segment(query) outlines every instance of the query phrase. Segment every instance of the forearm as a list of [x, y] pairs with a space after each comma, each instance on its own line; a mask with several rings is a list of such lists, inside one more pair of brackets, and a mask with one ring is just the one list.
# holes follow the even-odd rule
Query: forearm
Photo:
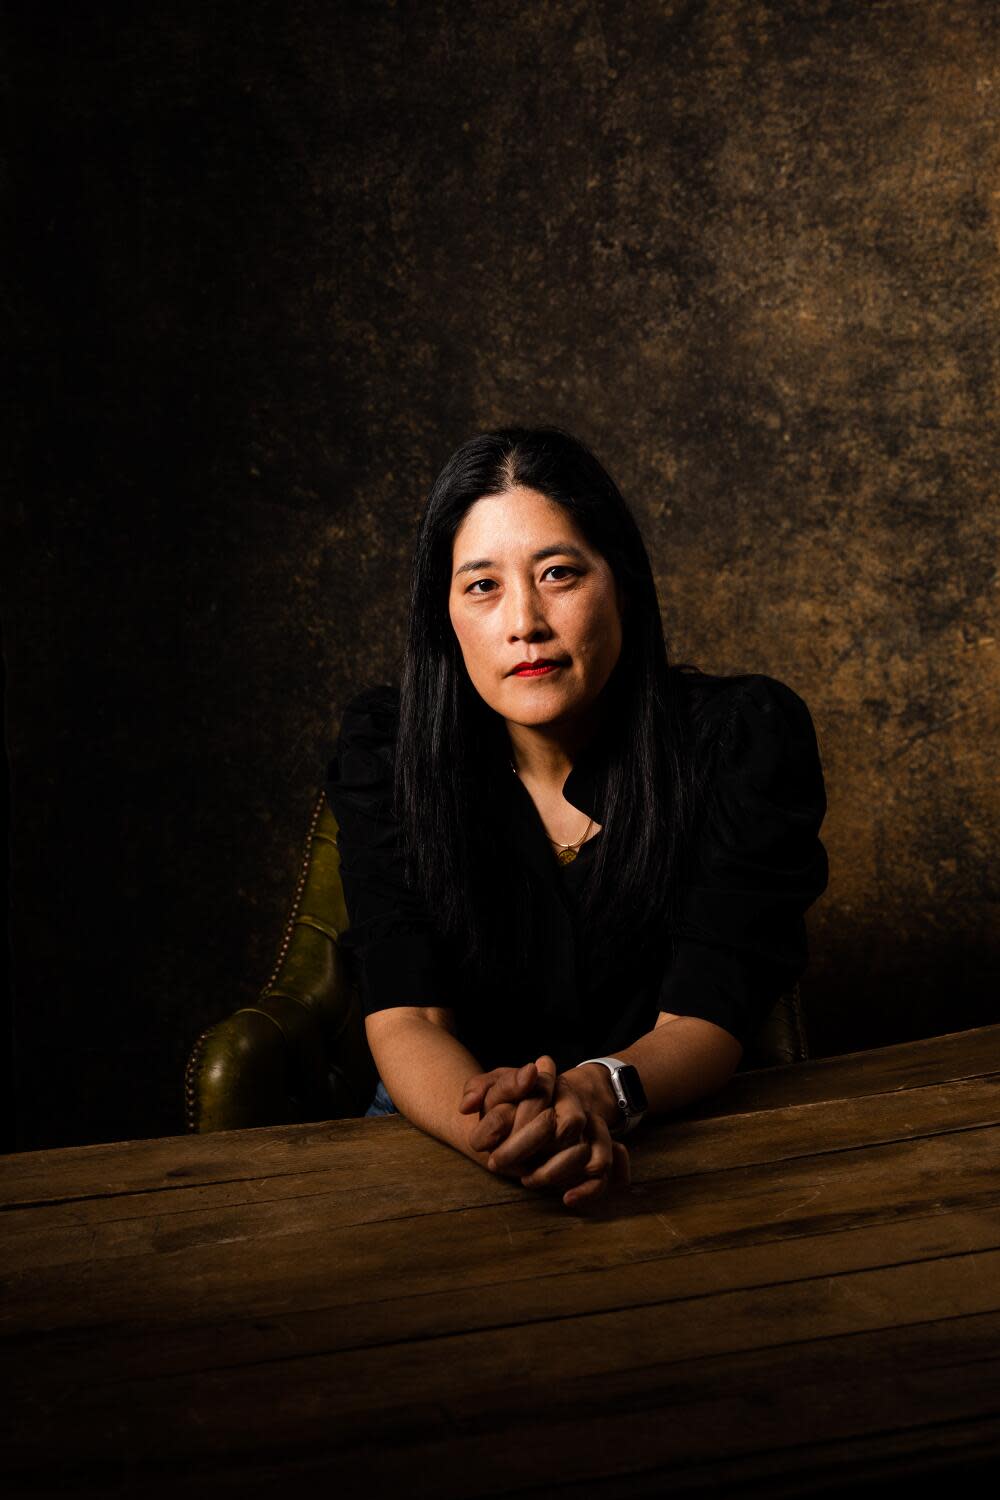
[[367, 1019], [368, 1039], [379, 1074], [396, 1108], [414, 1124], [485, 1166], [489, 1152], [475, 1150], [469, 1143], [469, 1134], [478, 1122], [478, 1114], [471, 1116], [458, 1112], [466, 1081], [481, 1070], [479, 1062], [445, 1024], [409, 1009], [377, 1012]]
[[[723, 1087], [738, 1066], [742, 1053], [741, 1045], [724, 1029], [699, 1018], [661, 1015], [655, 1028], [615, 1054], [623, 1061], [637, 1067], [647, 1098], [649, 1115], [663, 1114], [680, 1110]], [[613, 1125], [619, 1117], [607, 1070], [597, 1064], [568, 1070], [568, 1074], [586, 1087], [609, 1124]]]

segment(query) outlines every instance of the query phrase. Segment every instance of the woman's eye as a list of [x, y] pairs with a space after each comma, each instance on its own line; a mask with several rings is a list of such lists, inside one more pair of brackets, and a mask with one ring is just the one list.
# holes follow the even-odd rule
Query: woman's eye
[[566, 565], [553, 565], [545, 570], [546, 574], [560, 574], [561, 576], [554, 579], [555, 582], [562, 582], [568, 577], [578, 576], [577, 570]]
[[491, 591], [495, 586], [494, 581], [489, 579], [482, 579], [475, 582], [470, 586], [467, 592], [471, 594], [477, 594], [480, 596]]

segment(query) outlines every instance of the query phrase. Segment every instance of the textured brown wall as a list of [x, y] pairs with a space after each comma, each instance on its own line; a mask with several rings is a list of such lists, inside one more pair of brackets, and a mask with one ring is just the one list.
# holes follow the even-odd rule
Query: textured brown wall
[[179, 1073], [195, 1032], [250, 996], [269, 968], [321, 764], [344, 696], [367, 681], [392, 677], [403, 634], [411, 531], [434, 471], [459, 440], [497, 421], [555, 421], [589, 440], [632, 500], [654, 556], [673, 653], [715, 671], [763, 670], [790, 682], [812, 706], [828, 775], [831, 890], [811, 919], [814, 959], [805, 992], [815, 1050], [843, 1050], [997, 1019], [994, 845], [997, 652], [988, 604], [994, 575], [1000, 198], [1000, 8], [990, 0], [723, 0], [701, 3], [284, 3], [278, 4], [65, 7], [59, 23], [23, 3], [7, 7], [17, 143], [11, 170], [20, 240], [12, 306], [27, 374], [19, 407], [18, 482], [7, 514], [4, 623], [14, 807], [14, 941], [21, 1145], [179, 1130]]

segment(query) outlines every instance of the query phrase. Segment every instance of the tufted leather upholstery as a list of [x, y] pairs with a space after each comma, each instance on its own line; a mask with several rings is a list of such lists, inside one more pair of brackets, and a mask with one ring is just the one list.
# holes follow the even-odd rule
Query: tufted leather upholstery
[[241, 1008], [197, 1037], [185, 1073], [185, 1116], [188, 1130], [201, 1132], [364, 1114], [378, 1078], [366, 1041], [360, 1004], [337, 944], [338, 935], [349, 925], [340, 878], [336, 822], [323, 796], [315, 804], [307, 839], [305, 857], [274, 970], [255, 1005]]

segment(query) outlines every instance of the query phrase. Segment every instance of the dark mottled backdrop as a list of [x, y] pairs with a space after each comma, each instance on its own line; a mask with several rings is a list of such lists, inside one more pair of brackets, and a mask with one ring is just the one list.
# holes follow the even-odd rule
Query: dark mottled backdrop
[[791, 683], [812, 705], [828, 776], [831, 889], [811, 920], [814, 960], [804, 989], [815, 1051], [846, 1050], [998, 1019], [993, 770], [998, 654], [987, 603], [994, 573], [1000, 198], [1000, 7], [991, 0], [555, 0], [539, 5], [453, 1], [42, 6], [7, 4], [15, 249], [12, 339], [26, 364], [15, 411], [16, 482], [5, 514], [5, 632], [14, 813], [14, 938], [19, 1144], [27, 1146], [179, 1131], [182, 1062], [197, 1030], [251, 996], [269, 968], [324, 755], [345, 694], [393, 674], [403, 636], [410, 534], [433, 473], [457, 441], [497, 421], [556, 421], [590, 441], [639, 513], [654, 559], [673, 653], [716, 671], [764, 670]]

